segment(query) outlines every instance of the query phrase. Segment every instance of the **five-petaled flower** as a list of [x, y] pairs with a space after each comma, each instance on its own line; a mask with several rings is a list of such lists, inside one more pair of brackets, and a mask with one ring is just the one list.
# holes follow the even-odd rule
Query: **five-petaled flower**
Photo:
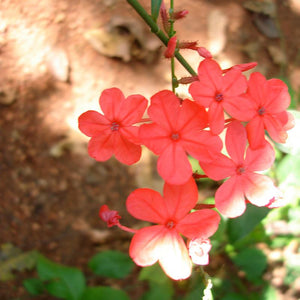
[[79, 117], [79, 129], [85, 134], [91, 138], [88, 145], [88, 151], [89, 155], [99, 161], [106, 161], [114, 154], [116, 158], [121, 162], [128, 165], [135, 163], [140, 159], [141, 153], [141, 148], [138, 136], [138, 127], [133, 125], [140, 122], [143, 115], [147, 107], [147, 101], [142, 95], [132, 95], [125, 99], [123, 94], [118, 88], [111, 88], [103, 91], [100, 97], [99, 102], [101, 108], [104, 114], [91, 110], [84, 113]]
[[214, 154], [218, 153], [222, 147], [222, 142], [218, 136], [214, 136], [208, 131], [203, 130], [207, 125], [207, 114], [204, 108], [189, 100], [183, 100], [181, 104], [175, 94], [167, 90], [156, 93], [151, 99], [151, 104], [148, 110], [148, 113], [153, 123], [140, 125], [140, 137], [144, 145], [145, 145], [156, 154], [159, 155], [157, 166], [158, 172], [164, 180], [171, 184], [182, 184], [188, 181], [192, 174], [192, 168], [187, 157], [187, 153], [199, 160], [209, 162], [214, 158]]
[[189, 213], [192, 208], [196, 205], [198, 196], [198, 190], [194, 180], [191, 177], [188, 182], [183, 185], [170, 185], [165, 182], [163, 198], [158, 192], [145, 188], [138, 189], [131, 193], [127, 199], [126, 204], [128, 212], [138, 219], [160, 224], [143, 228], [137, 231], [133, 237], [130, 245], [129, 254], [136, 264], [140, 266], [150, 266], [158, 261], [165, 272], [168, 276], [175, 280], [184, 279], [191, 275], [192, 267], [192, 262], [189, 256], [187, 247], [180, 233], [191, 240], [198, 238], [205, 239], [214, 234], [218, 227], [220, 217], [216, 211], [209, 209], [204, 209]]
[[211, 163], [205, 163], [199, 162], [206, 175], [214, 180], [220, 180], [229, 177], [217, 190], [215, 196], [215, 207], [224, 215], [232, 218], [240, 216], [246, 210], [246, 199], [251, 203], [257, 206], [267, 206], [274, 197], [278, 197], [279, 192], [270, 178], [262, 174], [256, 173], [258, 171], [262, 171], [270, 168], [274, 160], [275, 156], [274, 150], [270, 144], [266, 143], [264, 147], [255, 150], [248, 147], [245, 155], [247, 140], [246, 130], [242, 124], [237, 121], [233, 121], [228, 127], [226, 134], [226, 148], [230, 158], [220, 153], [218, 157]]
[[201, 105], [208, 108], [209, 125], [212, 133], [218, 135], [224, 130], [224, 109], [230, 116], [233, 109], [235, 111], [240, 105], [240, 103], [247, 88], [247, 81], [245, 77], [239, 69], [232, 69], [225, 73], [222, 70], [216, 61], [208, 58], [203, 60], [198, 67], [198, 75], [199, 81], [194, 82], [190, 85], [189, 91], [195, 101]]
[[246, 127], [250, 146], [255, 149], [261, 147], [265, 144], [265, 134], [264, 130], [267, 130], [271, 138], [278, 143], [284, 143], [287, 137], [286, 131], [293, 127], [293, 116], [286, 111], [290, 103], [290, 96], [288, 92], [288, 88], [284, 82], [278, 79], [273, 79], [267, 80], [262, 74], [255, 72], [250, 75], [248, 86], [248, 90], [244, 99], [238, 103], [238, 109], [234, 110], [231, 115], [235, 118], [241, 121], [249, 121]]

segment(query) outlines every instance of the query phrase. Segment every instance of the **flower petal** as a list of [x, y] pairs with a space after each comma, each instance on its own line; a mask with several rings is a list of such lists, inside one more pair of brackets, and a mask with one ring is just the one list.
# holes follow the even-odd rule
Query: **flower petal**
[[184, 217], [196, 204], [198, 199], [198, 189], [194, 179], [190, 177], [186, 184], [180, 185], [171, 185], [165, 182], [164, 189], [164, 197], [166, 208], [167, 213], [169, 218], [173, 218], [178, 221]]
[[266, 99], [265, 107], [268, 112], [272, 114], [276, 114], [286, 110], [289, 107], [291, 99], [289, 94], [287, 85], [281, 80], [277, 79], [273, 78], [275, 79], [271, 79], [266, 82], [266, 89], [268, 96]]
[[268, 177], [264, 175], [255, 173], [249, 173], [245, 176], [243, 176], [244, 180], [244, 184], [245, 194], [246, 198], [253, 204], [257, 206], [265, 206], [269, 204], [271, 199], [277, 196], [278, 194], [278, 190], [274, 185], [271, 179]]
[[107, 160], [113, 155], [114, 151], [114, 135], [112, 134], [102, 134], [104, 135], [93, 137], [92, 137], [88, 144], [88, 152], [91, 157], [98, 161], [105, 161]]
[[220, 220], [220, 216], [216, 211], [209, 209], [203, 209], [191, 213], [185, 216], [178, 224], [176, 228], [182, 234], [190, 239], [201, 238], [207, 238], [213, 235], [217, 231]]
[[246, 204], [244, 195], [243, 186], [241, 180], [241, 176], [233, 176], [226, 181], [220, 186], [216, 192], [215, 197], [215, 204], [217, 209], [223, 214], [228, 217], [233, 218], [237, 217], [243, 214], [246, 208]]
[[109, 89], [105, 89], [102, 93], [99, 99], [99, 103], [102, 110], [106, 118], [110, 120], [111, 121], [116, 121], [116, 120], [120, 121], [119, 118], [118, 120], [121, 102], [125, 100], [125, 98], [121, 90], [117, 88], [111, 88]]
[[224, 127], [224, 112], [222, 104], [215, 101], [214, 101], [210, 104], [208, 113], [209, 119], [209, 126], [211, 130], [212, 134], [217, 135], [221, 133], [223, 131]]
[[162, 178], [166, 181], [171, 184], [183, 184], [187, 182], [192, 175], [192, 168], [185, 152], [181, 145], [177, 142], [172, 142], [161, 154], [159, 158], [158, 157], [157, 168], [158, 172]]
[[243, 162], [244, 160], [245, 151], [247, 142], [247, 136], [246, 131], [244, 127], [240, 122], [236, 121], [229, 123], [229, 125], [226, 134], [226, 141], [225, 139], [226, 147], [227, 151], [230, 156], [234, 162], [238, 163], [238, 164]]
[[90, 110], [80, 115], [78, 119], [78, 126], [81, 132], [90, 137], [102, 134], [103, 132], [104, 131], [109, 129], [110, 121], [107, 120], [103, 115], [96, 111], [92, 111]]
[[174, 125], [177, 124], [179, 109], [180, 111], [180, 104], [179, 100], [176, 95], [172, 92], [168, 90], [164, 90], [157, 93], [151, 97], [151, 104], [148, 109], [148, 113], [153, 122], [158, 124], [162, 127], [166, 129], [171, 131], [174, 129]]
[[140, 122], [147, 107], [147, 102], [146, 98], [140, 95], [131, 95], [121, 102], [119, 111], [118, 118], [123, 126], [126, 125], [132, 125], [132, 124]]
[[162, 153], [172, 142], [169, 136], [170, 136], [170, 131], [154, 123], [150, 124], [144, 124], [140, 126], [139, 131], [139, 136], [143, 144], [156, 154], [158, 155]]
[[275, 159], [275, 152], [272, 146], [267, 142], [263, 148], [253, 149], [249, 147], [248, 148], [246, 153], [245, 164], [247, 166], [247, 170], [252, 171], [263, 171], [269, 169], [273, 163]]
[[214, 160], [208, 163], [201, 162], [201, 160], [199, 163], [201, 167], [207, 176], [212, 179], [217, 181], [220, 180], [224, 179], [230, 176], [233, 176], [236, 172], [236, 165], [231, 159], [224, 155], [220, 153]]
[[168, 213], [166, 205], [162, 196], [157, 192], [151, 189], [145, 188], [141, 188], [132, 192], [128, 197], [126, 201], [126, 207], [129, 213], [133, 216], [138, 219], [156, 223], [164, 224], [168, 217]]
[[161, 247], [164, 242], [164, 238], [168, 231], [164, 226], [158, 225], [147, 227], [138, 230], [137, 233], [132, 238], [129, 250], [129, 255], [137, 265], [142, 266], [149, 266], [157, 262], [161, 255]]
[[162, 268], [167, 275], [171, 278], [175, 280], [180, 280], [188, 278], [191, 274], [192, 270], [192, 262], [189, 256], [187, 248], [181, 236], [174, 230], [170, 231], [165, 235], [163, 241], [160, 246], [160, 255], [159, 262]]
[[223, 91], [225, 101], [231, 97], [234, 96], [240, 95], [246, 91], [247, 87], [247, 81], [245, 76], [238, 70], [233, 69], [229, 71], [222, 77], [223, 81], [223, 86], [222, 93]]
[[131, 165], [135, 163], [140, 160], [141, 154], [141, 146], [135, 144], [131, 142], [125, 137], [121, 134], [117, 134], [115, 139], [114, 148], [114, 152], [116, 159], [120, 161], [122, 163], [127, 165]]
[[265, 138], [264, 125], [262, 118], [259, 116], [255, 117], [246, 125], [247, 136], [251, 148], [256, 149], [264, 146], [266, 142]]

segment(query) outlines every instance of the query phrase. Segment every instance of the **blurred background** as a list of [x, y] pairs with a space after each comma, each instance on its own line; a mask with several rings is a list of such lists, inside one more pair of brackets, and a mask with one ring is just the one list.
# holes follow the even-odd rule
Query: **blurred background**
[[[131, 236], [113, 228], [109, 230], [99, 221], [98, 212], [100, 205], [107, 204], [123, 216], [123, 225], [142, 226], [127, 214], [124, 203], [129, 193], [138, 187], [149, 187], [161, 191], [162, 182], [155, 171], [155, 158], [145, 150], [140, 163], [129, 167], [123, 166], [113, 158], [105, 163], [97, 163], [87, 155], [87, 138], [77, 130], [77, 116], [89, 109], [98, 110], [98, 99], [102, 90], [117, 86], [127, 95], [140, 93], [148, 99], [159, 90], [171, 88], [169, 61], [163, 58], [164, 48], [125, 0], [25, 0], [1, 0], [0, 8], [0, 299], [56, 299], [49, 295], [29, 296], [22, 284], [23, 280], [35, 274], [34, 264], [16, 263], [16, 257], [36, 250], [53, 261], [78, 268], [89, 274], [87, 263], [92, 256], [109, 248], [127, 253]], [[285, 148], [277, 149], [277, 160], [270, 174], [287, 195], [287, 207], [270, 212], [264, 210], [243, 235], [238, 235], [232, 228], [247, 227], [248, 219], [244, 225], [226, 221], [215, 238], [215, 249], [211, 253], [211, 264], [204, 270], [212, 277], [214, 299], [250, 299], [254, 298], [295, 300], [300, 298], [300, 266], [299, 241], [300, 225], [299, 192], [300, 168], [299, 151]], [[291, 109], [299, 110], [300, 72], [300, 0], [181, 0], [174, 3], [177, 10], [186, 9], [189, 13], [186, 18], [175, 23], [178, 39], [185, 41], [198, 41], [199, 45], [208, 48], [223, 68], [252, 61], [258, 62], [256, 69], [269, 78], [274, 77], [282, 79], [288, 84], [292, 98]], [[88, 280], [89, 284], [112, 286], [125, 290], [132, 299], [139, 299], [152, 285], [139, 279], [140, 269], [136, 267], [124, 280], [113, 281], [102, 276]], [[217, 185], [203, 183], [198, 194], [202, 200], [213, 195]], [[186, 50], [181, 52], [196, 71], [200, 60], [198, 54]], [[187, 284], [172, 284], [172, 295], [161, 299], [177, 299], [175, 295], [183, 295]], [[178, 64], [176, 73], [179, 77], [190, 75]], [[258, 272], [251, 270], [245, 261], [261, 266]], [[142, 0], [142, 4], [150, 12], [150, 1]], [[177, 92], [186, 96], [187, 87], [180, 87]], [[258, 250], [248, 253], [242, 251], [250, 247]]]

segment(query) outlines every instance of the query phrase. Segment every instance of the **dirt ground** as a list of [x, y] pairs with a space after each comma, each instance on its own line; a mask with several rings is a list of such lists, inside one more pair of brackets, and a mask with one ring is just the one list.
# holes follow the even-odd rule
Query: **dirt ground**
[[[98, 217], [98, 208], [105, 203], [121, 212], [125, 224], [136, 224], [124, 208], [124, 201], [129, 193], [139, 186], [160, 188], [161, 183], [152, 172], [152, 158], [146, 155], [141, 166], [125, 167], [113, 159], [105, 163], [98, 163], [87, 156], [87, 139], [77, 130], [77, 117], [87, 109], [97, 109], [100, 92], [104, 89], [115, 86], [120, 88], [126, 95], [140, 93], [148, 98], [159, 90], [170, 87], [169, 62], [162, 57], [163, 48], [143, 25], [135, 12], [123, 0], [82, 0], [78, 1], [54, 0], [2, 0], [0, 5], [0, 245], [10, 242], [24, 251], [35, 249], [57, 262], [86, 269], [87, 262], [97, 251], [110, 248], [127, 251], [130, 239], [128, 235], [117, 230], [108, 230]], [[262, 33], [254, 22], [257, 14], [242, 5], [249, 1], [231, 0], [181, 0], [176, 2], [178, 9], [186, 9], [191, 13], [175, 25], [180, 39], [189, 41], [198, 40], [201, 45], [209, 48], [224, 67], [243, 62], [258, 61], [258, 69], [268, 77], [282, 75], [290, 79], [295, 89], [299, 89], [300, 73], [300, 30], [300, 6], [297, 0], [274, 2], [277, 14], [273, 19], [280, 29], [274, 30], [266, 21], [263, 26], [267, 26], [271, 34]], [[23, 274], [19, 274], [16, 280], [0, 284], [0, 299], [28, 299], [21, 283]], [[116, 36], [110, 37], [108, 49], [95, 50], [95, 43], [101, 44], [107, 32], [114, 34], [124, 37], [124, 45], [115, 44]], [[196, 54], [184, 51], [188, 60], [196, 70], [200, 59]], [[179, 77], [189, 74], [179, 66], [178, 71]], [[150, 1], [141, 1], [149, 9]], [[34, 299], [52, 299], [49, 297], [37, 297]], [[280, 37], [269, 36], [280, 32]]]

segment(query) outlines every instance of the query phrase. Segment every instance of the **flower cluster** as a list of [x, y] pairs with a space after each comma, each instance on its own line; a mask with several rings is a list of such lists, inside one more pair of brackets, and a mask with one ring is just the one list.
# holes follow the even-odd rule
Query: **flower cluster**
[[[142, 95], [133, 95], [126, 98], [118, 88], [105, 89], [100, 96], [99, 103], [102, 112], [88, 111], [79, 116], [79, 129], [90, 138], [88, 149], [89, 155], [99, 161], [105, 161], [113, 156], [122, 163], [129, 165], [138, 162], [141, 156], [141, 145], [145, 146], [158, 156], [157, 165], [158, 172], [165, 182], [163, 196], [151, 189], [141, 188], [132, 192], [127, 199], [126, 206], [129, 213], [135, 218], [157, 224], [137, 230], [131, 229], [120, 224], [121, 217], [117, 211], [110, 210], [106, 205], [102, 206], [99, 213], [101, 218], [109, 227], [116, 225], [122, 229], [134, 233], [128, 253], [138, 266], [149, 266], [158, 261], [168, 276], [176, 280], [190, 277], [193, 263], [203, 265], [208, 263], [208, 253], [212, 247], [208, 238], [216, 232], [220, 219], [218, 212], [229, 218], [238, 217], [244, 213], [247, 201], [258, 206], [273, 207], [280, 195], [270, 178], [260, 172], [270, 168], [273, 163], [275, 156], [271, 141], [266, 138], [265, 130], [274, 142], [284, 143], [287, 137], [287, 130], [293, 126], [293, 117], [286, 111], [290, 102], [287, 86], [278, 79], [267, 80], [262, 74], [255, 72], [247, 79], [242, 72], [255, 66], [255, 63], [235, 66], [224, 71], [202, 48], [197, 52], [206, 53], [198, 68], [198, 76], [192, 80], [189, 89], [190, 97], [181, 100], [172, 91], [166, 90], [160, 91], [150, 98], [150, 106]], [[216, 181], [225, 180], [216, 191], [214, 207], [197, 204], [198, 189], [194, 178], [208, 177]], [[194, 174], [188, 157], [197, 159], [204, 174]], [[147, 118], [143, 118], [147, 111]]]

